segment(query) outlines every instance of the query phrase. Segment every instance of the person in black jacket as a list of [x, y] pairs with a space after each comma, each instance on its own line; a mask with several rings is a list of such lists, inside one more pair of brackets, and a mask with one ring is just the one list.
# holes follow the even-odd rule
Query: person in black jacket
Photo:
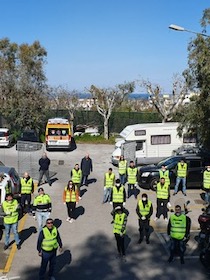
[[82, 158], [81, 162], [80, 167], [82, 171], [82, 178], [81, 185], [89, 186], [88, 185], [88, 177], [93, 170], [92, 160], [89, 156], [89, 154], [85, 154], [87, 155], [83, 158]]
[[48, 158], [46, 153], [43, 153], [42, 159], [41, 157], [39, 160], [39, 167], [40, 165], [39, 171], [39, 175], [38, 186], [40, 186], [41, 182], [42, 179], [45, 174], [47, 181], [50, 187], [52, 184], [50, 180], [49, 173], [49, 171], [50, 159]]

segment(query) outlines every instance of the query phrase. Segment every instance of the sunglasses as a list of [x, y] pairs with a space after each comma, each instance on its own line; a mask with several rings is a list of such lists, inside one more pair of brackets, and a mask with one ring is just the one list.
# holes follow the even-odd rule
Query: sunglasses
[[53, 222], [47, 222], [47, 224], [53, 224]]

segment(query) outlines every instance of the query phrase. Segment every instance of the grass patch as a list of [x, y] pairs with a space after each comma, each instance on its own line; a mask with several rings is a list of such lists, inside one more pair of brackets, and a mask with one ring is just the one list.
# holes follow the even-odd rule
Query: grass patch
[[81, 136], [74, 136], [74, 138], [76, 142], [76, 143], [80, 144], [81, 143], [98, 144], [113, 144], [111, 145], [115, 144], [115, 137], [110, 137], [107, 141], [102, 135], [96, 136], [92, 136], [88, 134], [85, 134]]

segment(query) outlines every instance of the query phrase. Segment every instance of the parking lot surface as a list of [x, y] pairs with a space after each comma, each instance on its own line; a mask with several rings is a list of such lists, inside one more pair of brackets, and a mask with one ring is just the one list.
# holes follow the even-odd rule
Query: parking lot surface
[[[156, 197], [154, 191], [140, 189], [140, 194], [146, 192], [153, 203], [154, 211], [151, 222], [152, 230], [150, 245], [145, 243], [137, 244], [139, 236], [138, 231], [138, 220], [135, 211], [137, 202], [133, 196], [127, 200], [126, 207], [129, 211], [126, 242], [126, 263], [116, 260], [116, 246], [114, 237], [112, 232], [111, 215], [112, 206], [107, 203], [102, 205], [104, 173], [111, 167], [117, 176], [117, 168], [110, 163], [110, 159], [113, 149], [112, 145], [98, 145], [78, 144], [76, 149], [71, 152], [46, 152], [51, 160], [50, 169], [53, 183], [51, 187], [46, 184], [42, 185], [46, 192], [51, 196], [53, 208], [51, 216], [55, 221], [61, 235], [64, 247], [63, 253], [57, 255], [57, 274], [56, 279], [65, 280], [73, 279], [92, 280], [103, 279], [107, 280], [116, 279], [132, 280], [137, 279], [159, 279], [163, 280], [174, 279], [208, 279], [209, 276], [200, 263], [198, 257], [199, 253], [194, 237], [198, 232], [199, 228], [197, 220], [203, 206], [202, 190], [188, 190], [186, 200], [190, 200], [189, 207], [191, 211], [189, 215], [192, 221], [192, 237], [187, 247], [185, 264], [181, 265], [178, 258], [171, 264], [167, 263], [168, 255], [168, 238], [166, 234], [167, 223], [162, 218], [156, 222], [152, 221], [156, 211]], [[36, 250], [36, 245], [38, 234], [36, 233], [37, 223], [31, 216], [26, 215], [19, 223], [19, 229], [22, 242], [22, 250], [16, 251], [15, 245], [7, 251], [3, 251], [4, 235], [0, 243], [0, 260], [5, 262], [5, 266], [0, 273], [0, 279], [37, 280], [41, 260]], [[70, 178], [70, 171], [76, 163], [80, 162], [88, 151], [93, 161], [93, 171], [89, 177], [92, 183], [87, 187], [81, 187], [82, 197], [77, 207], [76, 214], [76, 219], [72, 224], [66, 221], [66, 207], [61, 200], [64, 187]], [[13, 147], [7, 150], [7, 154], [2, 150], [2, 161], [17, 168], [17, 151]], [[179, 197], [183, 198], [181, 193], [174, 197], [172, 195], [171, 202], [172, 206]]]

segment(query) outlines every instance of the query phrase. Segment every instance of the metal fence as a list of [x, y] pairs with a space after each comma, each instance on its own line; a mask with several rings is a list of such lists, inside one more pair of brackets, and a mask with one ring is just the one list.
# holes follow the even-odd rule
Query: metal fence
[[42, 155], [44, 151], [44, 145], [43, 143], [29, 142], [22, 141], [18, 141], [17, 144], [18, 157], [18, 161], [17, 166], [19, 175], [22, 176], [24, 172], [28, 172], [32, 178], [38, 180], [39, 174], [39, 166], [38, 162]]

